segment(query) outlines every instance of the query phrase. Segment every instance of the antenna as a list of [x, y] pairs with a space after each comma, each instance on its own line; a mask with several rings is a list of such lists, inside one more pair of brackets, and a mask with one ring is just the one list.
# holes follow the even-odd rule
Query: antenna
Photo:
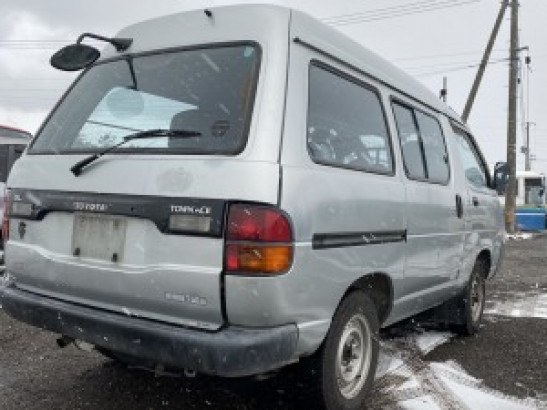
[[447, 87], [447, 77], [443, 77], [443, 87], [440, 91], [440, 99], [444, 102], [446, 103], [447, 101], [447, 96], [448, 92]]

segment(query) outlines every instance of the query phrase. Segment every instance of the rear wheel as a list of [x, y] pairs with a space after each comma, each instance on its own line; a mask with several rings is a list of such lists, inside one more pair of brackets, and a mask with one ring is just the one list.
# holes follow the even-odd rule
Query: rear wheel
[[345, 410], [362, 409], [365, 398], [372, 388], [377, 365], [379, 345], [378, 338], [379, 324], [377, 310], [371, 299], [364, 292], [356, 291], [351, 293], [343, 299], [335, 314], [329, 331], [322, 347], [316, 354], [314, 362], [319, 376], [317, 380], [324, 407], [329, 410]]

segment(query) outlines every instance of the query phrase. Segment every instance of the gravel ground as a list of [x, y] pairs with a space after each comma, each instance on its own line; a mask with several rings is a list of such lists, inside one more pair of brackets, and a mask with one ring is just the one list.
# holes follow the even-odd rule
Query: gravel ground
[[[484, 324], [480, 332], [475, 337], [454, 339], [451, 343], [443, 345], [431, 353], [426, 359], [433, 361], [455, 360], [473, 376], [485, 380], [486, 384], [490, 387], [518, 397], [540, 397], [547, 400], [547, 319], [522, 317], [518, 318], [489, 315], [485, 315]], [[487, 307], [501, 301], [508, 303], [525, 295], [547, 294], [547, 234], [540, 234], [529, 240], [512, 241], [508, 242], [502, 270], [487, 286]]]
[[[118, 409], [122, 408], [145, 409], [175, 408], [180, 409], [275, 409], [312, 408], [311, 376], [303, 373], [297, 368], [288, 368], [266, 381], [250, 379], [225, 380], [200, 376], [193, 379], [159, 376], [137, 369], [132, 369], [104, 358], [95, 352], [82, 352], [72, 346], [60, 350], [55, 343], [56, 335], [27, 326], [11, 319], [0, 311], [0, 409], [24, 409], [50, 408], [69, 409], [85, 408], [98, 409]], [[547, 319], [519, 318], [486, 315], [483, 328], [476, 337], [455, 339], [439, 347], [425, 358], [429, 361], [455, 360], [470, 374], [485, 381], [486, 386], [517, 397], [533, 397], [547, 399]], [[519, 294], [547, 293], [547, 272], [545, 268], [547, 244], [547, 236], [540, 235], [534, 239], [509, 242], [503, 269], [499, 276], [489, 283], [488, 292], [490, 302], [515, 299]]]

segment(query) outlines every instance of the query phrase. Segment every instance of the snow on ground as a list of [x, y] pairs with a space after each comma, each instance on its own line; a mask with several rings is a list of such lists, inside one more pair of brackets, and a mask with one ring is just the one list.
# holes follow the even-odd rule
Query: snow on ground
[[534, 399], [520, 399], [508, 396], [488, 388], [480, 380], [468, 375], [462, 367], [451, 360], [443, 363], [427, 362], [422, 357], [451, 338], [452, 334], [446, 332], [428, 331], [417, 332], [412, 334], [382, 341], [378, 372], [373, 397], [367, 408], [376, 409], [430, 410], [485, 409], [508, 410], [547, 409], [547, 404]]
[[520, 293], [516, 293], [508, 300], [487, 302], [485, 313], [487, 314], [514, 317], [519, 317], [540, 318], [547, 319], [547, 294], [543, 293], [526, 293], [522, 292]]
[[505, 233], [505, 237], [506, 239], [515, 240], [525, 240], [533, 238], [534, 234], [529, 232], [517, 232], [519, 233], [511, 234]]

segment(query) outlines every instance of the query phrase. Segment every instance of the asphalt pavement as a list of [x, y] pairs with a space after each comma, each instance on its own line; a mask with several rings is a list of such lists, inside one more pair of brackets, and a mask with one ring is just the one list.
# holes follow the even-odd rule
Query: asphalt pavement
[[[22, 324], [11, 319], [0, 310], [0, 409], [118, 409], [122, 408], [143, 409], [175, 408], [180, 409], [289, 409], [312, 408], [311, 385], [314, 375], [305, 373], [297, 366], [290, 367], [269, 378], [260, 381], [253, 378], [231, 380], [199, 376], [192, 378], [180, 376], [155, 374], [141, 369], [130, 368], [105, 358], [96, 352], [83, 352], [71, 345], [61, 350], [55, 343], [57, 335]], [[478, 335], [468, 338], [454, 337], [422, 358], [426, 362], [457, 362], [469, 375], [482, 380], [483, 385], [504, 394], [520, 398], [535, 398], [547, 402], [547, 315], [543, 318], [542, 295], [547, 294], [547, 236], [539, 235], [532, 239], [508, 242], [504, 266], [499, 275], [488, 284], [488, 307], [492, 313], [485, 315], [483, 327]], [[383, 408], [380, 392], [371, 396], [369, 408]], [[512, 303], [518, 307], [504, 311], [500, 308]], [[523, 298], [532, 302], [522, 305]], [[401, 332], [409, 331], [403, 325]]]

